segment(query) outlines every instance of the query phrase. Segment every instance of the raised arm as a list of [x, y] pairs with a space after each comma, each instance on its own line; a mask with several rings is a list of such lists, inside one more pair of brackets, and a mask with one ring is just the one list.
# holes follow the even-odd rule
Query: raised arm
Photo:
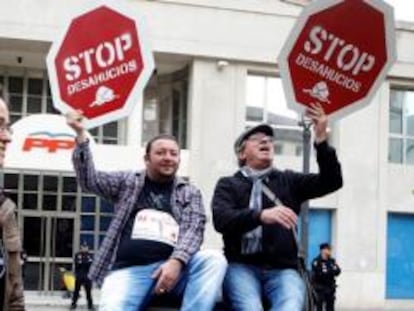
[[314, 104], [306, 111], [306, 115], [312, 120], [315, 139], [314, 144], [317, 154], [317, 161], [319, 168], [319, 173], [315, 174], [295, 174], [293, 179], [294, 183], [293, 186], [297, 194], [301, 200], [305, 200], [322, 196], [332, 192], [342, 187], [343, 183], [341, 167], [336, 154], [335, 149], [328, 144], [327, 139], [328, 138], [327, 129], [328, 119], [321, 105], [319, 104]]
[[89, 146], [89, 141], [86, 135], [86, 132], [82, 122], [83, 117], [81, 111], [74, 111], [66, 114], [67, 124], [76, 132], [76, 146], [72, 158], [73, 163], [77, 179], [83, 191], [85, 191], [94, 193], [111, 201], [116, 201], [117, 197], [125, 179], [125, 172], [102, 172], [96, 170], [91, 152]]

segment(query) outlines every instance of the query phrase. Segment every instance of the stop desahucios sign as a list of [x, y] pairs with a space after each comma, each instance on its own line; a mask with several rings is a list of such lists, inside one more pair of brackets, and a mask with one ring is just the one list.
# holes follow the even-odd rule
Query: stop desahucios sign
[[367, 105], [371, 100], [396, 58], [394, 20], [392, 7], [380, 0], [320, 0], [311, 3], [304, 9], [282, 49], [278, 60], [284, 87], [289, 107], [299, 112], [303, 112], [304, 108], [312, 103], [317, 102], [322, 104], [326, 113], [337, 119]]
[[154, 60], [148, 41], [145, 24], [143, 18], [134, 14], [133, 16], [124, 8], [118, 4], [106, 4], [93, 8], [74, 18], [58, 38], [54, 41], [47, 57], [47, 64], [54, 105], [56, 109], [63, 113], [76, 109], [82, 110], [85, 117], [85, 127], [90, 128], [126, 117], [140, 100], [143, 91], [154, 69]]

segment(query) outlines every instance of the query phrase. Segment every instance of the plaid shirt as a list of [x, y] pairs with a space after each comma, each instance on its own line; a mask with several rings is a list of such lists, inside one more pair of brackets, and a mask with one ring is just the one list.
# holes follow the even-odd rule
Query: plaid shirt
[[[76, 146], [73, 155], [73, 162], [78, 181], [81, 187], [85, 191], [91, 192], [114, 203], [114, 215], [105, 237], [89, 271], [89, 278], [101, 286], [105, 276], [111, 269], [116, 257], [122, 231], [134, 207], [145, 181], [145, 171], [139, 172], [102, 172], [95, 169], [88, 141]], [[198, 251], [202, 242], [206, 219], [201, 193], [198, 189], [181, 178], [175, 177], [171, 199], [172, 213], [179, 226], [178, 242], [171, 256], [186, 264], [194, 253]]]

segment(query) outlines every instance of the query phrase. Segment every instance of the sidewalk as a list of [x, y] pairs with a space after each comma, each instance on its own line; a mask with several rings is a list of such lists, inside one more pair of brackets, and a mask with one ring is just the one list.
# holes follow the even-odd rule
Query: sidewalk
[[[58, 311], [65, 310], [69, 310], [71, 299], [63, 297], [63, 291], [49, 292], [25, 291], [25, 301], [28, 311], [38, 311], [42, 310], [49, 311], [54, 310]], [[78, 306], [77, 310], [87, 310], [87, 305], [85, 292], [81, 291], [81, 296], [78, 301]], [[99, 298], [100, 294], [99, 290], [93, 290], [93, 301], [95, 305], [99, 305]]]

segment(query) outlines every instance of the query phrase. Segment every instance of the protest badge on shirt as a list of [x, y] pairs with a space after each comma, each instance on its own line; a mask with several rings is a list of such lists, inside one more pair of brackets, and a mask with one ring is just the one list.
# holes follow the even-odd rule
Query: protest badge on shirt
[[138, 212], [135, 218], [133, 226], [131, 235], [131, 239], [141, 239], [168, 244], [168, 245], [175, 246], [177, 243], [179, 230], [179, 226], [173, 217], [168, 213], [156, 210], [150, 209], [145, 209]]

